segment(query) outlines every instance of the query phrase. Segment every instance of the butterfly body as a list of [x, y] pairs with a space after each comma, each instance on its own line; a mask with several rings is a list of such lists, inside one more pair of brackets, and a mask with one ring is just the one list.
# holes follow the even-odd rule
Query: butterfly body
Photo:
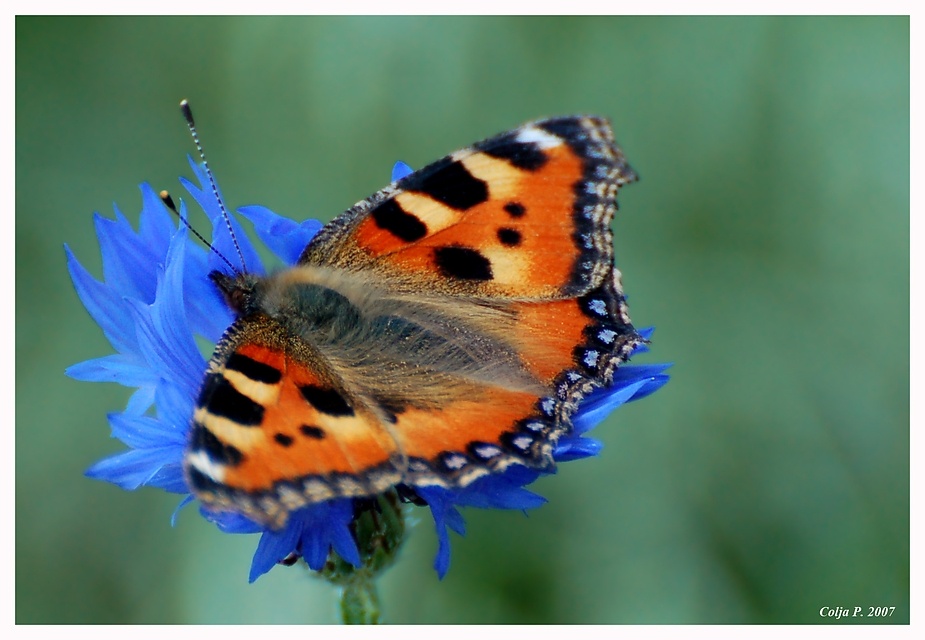
[[602, 118], [574, 117], [535, 122], [455, 153], [389, 186], [332, 221], [309, 243], [295, 267], [270, 276], [211, 274], [238, 318], [216, 347], [198, 400], [185, 465], [187, 480], [196, 495], [213, 509], [238, 511], [270, 527], [284, 526], [290, 511], [331, 498], [372, 496], [392, 486], [460, 488], [516, 465], [547, 471], [554, 467], [552, 452], [584, 395], [609, 383], [615, 369], [642, 341], [631, 325], [615, 267], [610, 227], [618, 186], [635, 179]]

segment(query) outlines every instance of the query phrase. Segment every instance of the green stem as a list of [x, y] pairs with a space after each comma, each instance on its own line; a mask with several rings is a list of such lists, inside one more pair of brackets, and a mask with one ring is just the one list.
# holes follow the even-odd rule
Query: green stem
[[380, 616], [379, 600], [374, 580], [368, 579], [358, 579], [344, 586], [341, 601], [341, 611], [344, 624], [378, 624]]

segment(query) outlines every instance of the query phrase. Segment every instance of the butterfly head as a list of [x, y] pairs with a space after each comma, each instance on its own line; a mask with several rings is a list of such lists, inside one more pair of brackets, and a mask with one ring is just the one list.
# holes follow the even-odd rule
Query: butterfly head
[[216, 270], [210, 273], [209, 277], [216, 285], [223, 294], [228, 305], [240, 317], [249, 316], [258, 310], [257, 301], [259, 297], [258, 292], [261, 281], [261, 277], [248, 273], [240, 273], [233, 275], [228, 275]]

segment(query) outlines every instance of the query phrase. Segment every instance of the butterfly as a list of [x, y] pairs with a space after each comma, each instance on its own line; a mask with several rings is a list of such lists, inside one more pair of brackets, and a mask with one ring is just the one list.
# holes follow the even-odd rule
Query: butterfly
[[397, 485], [410, 492], [423, 487], [465, 488], [482, 477], [520, 466], [551, 472], [556, 441], [571, 429], [571, 417], [586, 394], [611, 382], [614, 371], [644, 341], [631, 324], [614, 259], [611, 226], [618, 188], [636, 179], [604, 118], [585, 116], [539, 120], [457, 151], [389, 185], [332, 220], [308, 243], [295, 266], [268, 276], [213, 271], [210, 276], [237, 317], [215, 348], [197, 401], [183, 468], [191, 491], [210, 509], [238, 512], [272, 529], [284, 527], [292, 511], [330, 499], [373, 496]]

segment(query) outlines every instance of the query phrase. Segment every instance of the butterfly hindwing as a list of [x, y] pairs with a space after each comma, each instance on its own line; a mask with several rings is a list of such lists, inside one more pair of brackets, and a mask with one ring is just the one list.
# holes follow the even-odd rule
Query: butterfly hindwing
[[280, 526], [290, 510], [333, 497], [369, 495], [384, 490], [401, 479], [396, 467], [396, 445], [379, 420], [326, 374], [324, 366], [302, 345], [293, 350], [285, 339], [285, 333], [267, 319], [250, 319], [237, 322], [225, 336], [211, 363], [195, 411], [187, 463], [187, 477], [199, 496], [212, 505], [242, 511], [253, 519]]

